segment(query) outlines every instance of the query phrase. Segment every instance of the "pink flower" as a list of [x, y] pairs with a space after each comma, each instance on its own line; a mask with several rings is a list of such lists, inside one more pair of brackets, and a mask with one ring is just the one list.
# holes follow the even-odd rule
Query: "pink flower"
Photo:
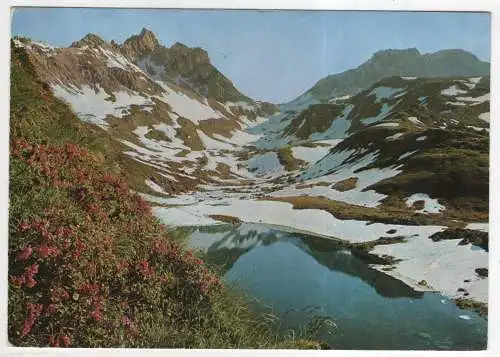
[[96, 295], [98, 294], [100, 290], [100, 286], [97, 284], [85, 284], [78, 288], [78, 289], [80, 292], [85, 293], [92, 295]]
[[27, 303], [26, 305], [28, 312], [28, 318], [24, 321], [23, 328], [21, 332], [21, 337], [23, 337], [29, 334], [29, 333], [32, 329], [36, 321], [36, 320], [40, 315], [44, 307], [40, 304]]
[[46, 245], [44, 245], [38, 248], [38, 252], [42, 258], [53, 256], [57, 256], [59, 252], [57, 248], [55, 247], [50, 247]]
[[32, 254], [33, 250], [30, 244], [29, 246], [24, 247], [20, 253], [16, 258], [16, 261], [21, 260], [27, 260]]
[[51, 347], [59, 347], [59, 340], [55, 338], [55, 337], [51, 335], [50, 337], [49, 335], [49, 343]]
[[144, 275], [148, 276], [152, 274], [153, 273], [153, 269], [150, 266], [148, 261], [147, 260], [139, 262], [139, 269]]
[[90, 313], [90, 315], [91, 317], [98, 321], [100, 321], [102, 318], [102, 313], [100, 309], [98, 308], [94, 310]]
[[67, 347], [71, 345], [71, 341], [69, 337], [70, 336], [64, 335], [60, 338], [60, 339], [62, 343], [65, 347]]
[[20, 232], [24, 232], [30, 228], [30, 224], [27, 222], [23, 220], [19, 225], [19, 230]]
[[10, 278], [11, 283], [17, 286], [23, 286], [21, 285], [25, 284], [25, 279], [24, 274], [20, 276], [17, 276], [11, 275]]
[[49, 304], [47, 307], [46, 312], [48, 315], [52, 314], [57, 311], [57, 306], [54, 304]]
[[34, 287], [36, 284], [36, 280], [34, 279], [34, 275], [38, 273], [38, 268], [39, 268], [38, 264], [33, 264], [25, 269], [25, 273], [23, 274], [23, 278], [25, 279], [27, 288], [31, 288]]

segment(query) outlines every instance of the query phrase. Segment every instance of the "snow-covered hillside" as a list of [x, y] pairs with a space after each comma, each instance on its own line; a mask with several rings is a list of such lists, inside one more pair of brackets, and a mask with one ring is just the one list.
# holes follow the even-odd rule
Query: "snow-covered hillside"
[[[405, 242], [373, 247], [373, 254], [381, 256], [387, 254], [404, 260], [389, 272], [417, 288], [420, 280], [427, 281], [429, 289], [436, 289], [456, 298], [455, 281], [445, 281], [456, 267], [447, 260], [440, 265], [440, 254], [446, 254], [453, 259], [471, 259], [457, 271], [458, 279], [469, 279], [475, 268], [487, 267], [487, 254], [456, 247], [448, 241], [444, 243], [433, 242], [429, 237], [450, 227], [475, 229], [471, 224], [488, 220], [488, 178], [490, 102], [489, 76], [422, 78], [408, 75], [384, 78], [355, 93], [340, 96], [331, 91], [320, 97], [308, 93], [289, 103], [278, 106], [253, 100], [241, 94], [227, 78], [212, 65], [205, 51], [177, 44], [169, 48], [160, 45], [152, 33], [144, 31], [121, 44], [108, 43], [92, 34], [66, 48], [57, 48], [35, 42], [15, 40], [14, 45], [24, 48], [39, 77], [58, 98], [66, 103], [81, 120], [98, 126], [119, 145], [125, 158], [138, 166], [134, 188], [155, 206], [157, 216], [170, 225], [203, 225], [220, 224], [220, 217], [225, 216], [246, 222], [273, 225], [352, 243], [372, 242], [384, 237], [403, 237]], [[485, 283], [478, 278], [470, 289], [475, 299], [485, 302]]]

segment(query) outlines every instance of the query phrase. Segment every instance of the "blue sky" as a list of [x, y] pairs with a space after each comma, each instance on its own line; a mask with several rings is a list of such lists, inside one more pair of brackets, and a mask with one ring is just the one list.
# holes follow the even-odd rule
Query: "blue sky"
[[94, 33], [106, 40], [122, 42], [145, 27], [155, 32], [161, 43], [167, 46], [179, 41], [189, 46], [198, 46], [207, 50], [213, 64], [230, 79], [244, 93], [254, 98], [278, 103], [293, 99], [311, 87], [318, 80], [329, 74], [336, 73], [358, 66], [380, 49], [417, 47], [422, 54], [448, 48], [460, 48], [471, 52], [483, 60], [490, 61], [490, 14], [472, 13], [457, 13], [298, 11], [188, 10], [43, 8], [24, 8], [15, 10], [12, 19], [12, 34], [26, 36], [58, 46], [65, 46], [89, 33]]

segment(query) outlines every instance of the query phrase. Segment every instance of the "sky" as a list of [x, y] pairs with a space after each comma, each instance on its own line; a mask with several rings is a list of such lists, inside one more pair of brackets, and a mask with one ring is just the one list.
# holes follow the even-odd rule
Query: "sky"
[[12, 14], [12, 35], [22, 35], [57, 46], [67, 46], [91, 32], [108, 41], [114, 40], [120, 43], [145, 27], [155, 32], [160, 42], [167, 47], [178, 41], [192, 47], [201, 47], [207, 51], [212, 63], [233, 82], [240, 91], [254, 99], [280, 103], [292, 100], [310, 88], [320, 79], [330, 74], [338, 73], [358, 66], [370, 58], [374, 52], [385, 49], [417, 48], [421, 53], [435, 52], [442, 49], [457, 48], [464, 49], [478, 56], [481, 60], [490, 61], [490, 15], [485, 13], [430, 12], [279, 11], [233, 10], [114, 9], [69, 8], [18, 8]]

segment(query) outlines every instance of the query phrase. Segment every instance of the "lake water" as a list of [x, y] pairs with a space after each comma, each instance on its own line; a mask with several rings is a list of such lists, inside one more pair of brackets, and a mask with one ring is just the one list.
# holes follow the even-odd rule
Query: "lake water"
[[[255, 224], [242, 224], [238, 226], [226, 225], [207, 227], [183, 228], [189, 246], [202, 251], [207, 262], [220, 267], [226, 281], [230, 282], [246, 293], [258, 299], [263, 305], [272, 307], [274, 313], [278, 315], [284, 330], [303, 326], [314, 317], [329, 317], [335, 322], [336, 327], [331, 334], [322, 333], [317, 337], [327, 341], [334, 349], [437, 349], [470, 350], [486, 348], [487, 334], [487, 320], [473, 312], [459, 309], [449, 300], [437, 293], [418, 292], [401, 282], [371, 268], [366, 259], [330, 240], [302, 234], [286, 232]], [[256, 305], [255, 310], [263, 309], [262, 305]]]

